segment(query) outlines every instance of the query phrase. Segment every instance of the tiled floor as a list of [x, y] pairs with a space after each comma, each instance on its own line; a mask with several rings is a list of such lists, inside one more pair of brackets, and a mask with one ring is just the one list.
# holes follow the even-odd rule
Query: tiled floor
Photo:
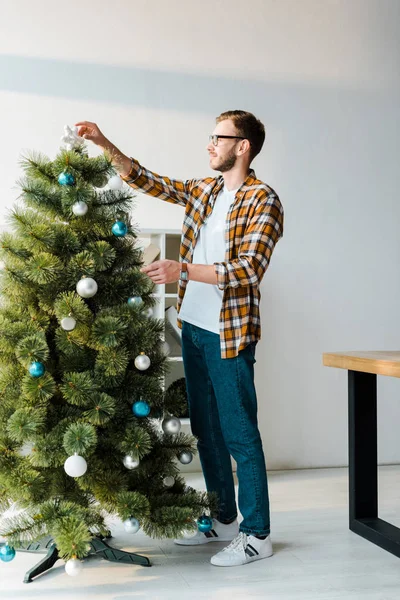
[[[59, 561], [51, 571], [30, 584], [22, 584], [24, 572], [37, 561], [37, 557], [21, 553], [10, 564], [0, 563], [0, 600], [57, 600], [123, 600], [144, 599], [187, 600], [206, 599], [210, 600], [264, 598], [270, 600], [400, 600], [400, 560], [348, 530], [347, 490], [347, 469], [320, 469], [269, 473], [272, 521], [272, 536], [275, 552], [273, 557], [238, 568], [217, 568], [208, 563], [210, 556], [225, 545], [220, 543], [191, 548], [177, 546], [170, 540], [152, 540], [140, 532], [133, 536], [126, 533], [119, 522], [113, 528], [114, 538], [112, 542], [116, 547], [134, 550], [149, 557], [154, 565], [150, 568], [109, 563], [95, 557], [85, 561], [83, 571], [76, 579], [66, 576], [63, 562]], [[380, 467], [379, 475], [380, 495], [380, 517], [400, 526], [400, 466]], [[203, 489], [204, 481], [200, 474], [187, 475], [188, 484]]]

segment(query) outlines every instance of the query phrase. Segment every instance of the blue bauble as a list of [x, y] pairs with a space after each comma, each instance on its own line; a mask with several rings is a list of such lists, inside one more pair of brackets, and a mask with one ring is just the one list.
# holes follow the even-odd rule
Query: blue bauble
[[129, 306], [140, 306], [142, 303], [143, 305], [143, 300], [141, 296], [133, 296], [128, 298], [127, 302]]
[[73, 175], [70, 173], [64, 172], [59, 175], [58, 180], [59, 184], [63, 186], [73, 186], [75, 183], [75, 179]]
[[4, 562], [8, 562], [12, 561], [15, 557], [16, 553], [15, 549], [7, 544], [4, 544], [0, 549], [0, 560]]
[[29, 368], [29, 372], [31, 376], [37, 378], [42, 376], [45, 372], [45, 367], [43, 363], [36, 361], [32, 363], [31, 364]]
[[138, 417], [146, 417], [149, 415], [150, 411], [150, 407], [147, 402], [143, 401], [138, 401], [133, 404], [132, 409], [133, 414]]
[[112, 227], [112, 233], [117, 237], [121, 237], [125, 236], [128, 230], [127, 224], [122, 221], [116, 221]]
[[209, 532], [213, 527], [213, 522], [211, 518], [205, 515], [202, 515], [197, 521], [198, 530], [203, 533]]

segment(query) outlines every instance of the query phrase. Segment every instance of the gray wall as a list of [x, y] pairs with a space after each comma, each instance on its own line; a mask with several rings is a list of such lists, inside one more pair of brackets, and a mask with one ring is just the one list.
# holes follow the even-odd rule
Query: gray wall
[[[262, 333], [256, 365], [260, 426], [270, 469], [347, 465], [347, 372], [322, 367], [322, 352], [345, 350], [394, 350], [399, 348], [399, 183], [399, 96], [400, 4], [399, 0], [235, 0], [194, 2], [157, 0], [147, 4], [130, 0], [73, 2], [58, 5], [46, 0], [33, 5], [26, 0], [3, 3], [0, 37], [0, 102], [3, 138], [0, 147], [0, 225], [5, 228], [7, 211], [17, 196], [18, 160], [22, 149], [31, 148], [55, 155], [64, 124], [81, 119], [95, 120], [115, 143], [151, 169], [170, 176], [185, 178], [210, 174], [205, 148], [217, 114], [227, 109], [241, 108], [252, 111], [267, 125], [267, 142], [254, 164], [257, 175], [276, 189], [287, 213], [285, 235], [277, 247], [262, 286]], [[381, 377], [379, 381], [379, 458], [382, 463], [399, 462], [398, 424], [400, 417], [399, 381]], [[144, 228], [181, 227], [182, 209], [151, 198], [138, 197], [134, 219]]]

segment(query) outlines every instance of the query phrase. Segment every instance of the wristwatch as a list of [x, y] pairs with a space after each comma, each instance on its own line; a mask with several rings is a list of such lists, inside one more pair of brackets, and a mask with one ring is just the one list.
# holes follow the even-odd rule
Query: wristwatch
[[180, 280], [184, 281], [188, 281], [188, 266], [186, 262], [182, 262], [181, 264], [180, 279]]

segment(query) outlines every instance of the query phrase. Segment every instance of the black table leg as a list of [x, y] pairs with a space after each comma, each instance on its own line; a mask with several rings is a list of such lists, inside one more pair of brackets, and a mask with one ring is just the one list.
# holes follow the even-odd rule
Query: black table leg
[[377, 455], [377, 378], [375, 374], [352, 371], [348, 371], [349, 437], [349, 526], [352, 531], [390, 552], [400, 557], [400, 529], [385, 521], [378, 518], [378, 478]]

